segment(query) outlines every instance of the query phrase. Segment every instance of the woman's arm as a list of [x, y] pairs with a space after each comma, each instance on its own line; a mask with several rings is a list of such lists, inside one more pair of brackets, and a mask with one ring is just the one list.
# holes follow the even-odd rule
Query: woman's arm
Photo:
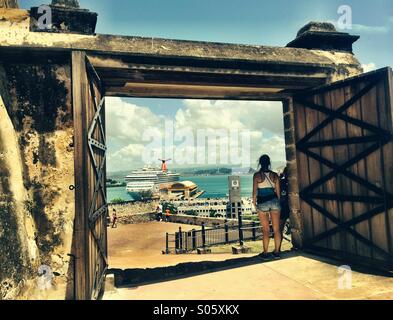
[[280, 183], [280, 179], [278, 175], [276, 173], [275, 175], [275, 191], [278, 198], [278, 200], [280, 200], [281, 194]]
[[253, 181], [253, 190], [252, 197], [254, 206], [256, 207], [257, 193], [257, 187], [258, 185], [257, 176], [258, 175], [254, 174]]

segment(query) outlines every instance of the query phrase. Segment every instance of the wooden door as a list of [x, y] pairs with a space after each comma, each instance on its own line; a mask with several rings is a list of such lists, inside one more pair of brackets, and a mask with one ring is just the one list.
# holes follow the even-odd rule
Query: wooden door
[[380, 70], [304, 92], [294, 97], [295, 124], [300, 202], [304, 226], [304, 241], [305, 249], [332, 257], [343, 258], [347, 261], [355, 261], [370, 266], [392, 270], [393, 178], [393, 126], [392, 115], [393, 94], [392, 69], [386, 68]]
[[74, 120], [75, 170], [75, 236], [76, 276], [76, 299], [97, 299], [101, 290], [108, 264], [107, 257], [107, 222], [108, 208], [106, 198], [106, 155], [105, 112], [105, 102], [99, 77], [83, 51], [72, 52], [72, 69]]

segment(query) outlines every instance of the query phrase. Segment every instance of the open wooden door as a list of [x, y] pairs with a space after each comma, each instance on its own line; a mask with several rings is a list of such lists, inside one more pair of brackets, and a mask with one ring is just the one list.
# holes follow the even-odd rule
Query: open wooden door
[[393, 270], [392, 232], [393, 226], [393, 125], [392, 117], [393, 111], [393, 90], [392, 69], [386, 68], [304, 92], [294, 97], [295, 124], [300, 202], [304, 226], [304, 247], [315, 253], [362, 263], [371, 267]]
[[106, 154], [105, 111], [105, 102], [99, 77], [83, 51], [72, 52], [72, 68], [74, 120], [75, 174], [75, 221], [74, 250], [76, 258], [76, 268], [75, 283], [76, 299], [97, 299], [100, 293], [108, 264], [107, 259], [107, 214], [108, 208], [106, 198]]

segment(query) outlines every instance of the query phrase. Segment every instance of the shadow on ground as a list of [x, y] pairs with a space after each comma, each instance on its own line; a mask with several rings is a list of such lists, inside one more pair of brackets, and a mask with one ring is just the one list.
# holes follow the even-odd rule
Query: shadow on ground
[[[274, 261], [273, 259], [263, 261], [257, 256], [252, 257], [228, 259], [223, 261], [206, 261], [181, 263], [174, 266], [152, 268], [116, 269], [110, 269], [107, 274], [114, 274], [115, 278], [115, 286], [119, 288], [131, 288], [151, 284], [187, 278], [210, 273], [238, 268]], [[301, 256], [320, 261], [338, 267], [346, 261], [339, 261], [295, 250], [282, 252], [282, 259], [286, 259]], [[392, 274], [359, 266], [353, 266], [353, 271], [355, 271], [366, 274], [392, 277]]]
[[[223, 261], [206, 261], [181, 263], [174, 266], [151, 268], [141, 269], [143, 268], [125, 269], [109, 269], [107, 273], [115, 275], [115, 287], [134, 287], [173, 280], [211, 273], [226, 270], [258, 264], [265, 262], [257, 256], [253, 256], [254, 257], [228, 259]], [[282, 252], [282, 259], [287, 259], [297, 256], [299, 253], [295, 251]], [[268, 262], [274, 259], [270, 259], [265, 261]]]

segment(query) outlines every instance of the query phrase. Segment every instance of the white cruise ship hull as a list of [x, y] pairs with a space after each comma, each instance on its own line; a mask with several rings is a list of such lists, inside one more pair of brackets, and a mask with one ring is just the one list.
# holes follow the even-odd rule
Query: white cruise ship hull
[[134, 200], [139, 200], [148, 197], [149, 194], [157, 193], [161, 184], [179, 181], [180, 179], [180, 174], [169, 173], [158, 170], [147, 169], [139, 171], [134, 171], [129, 175], [125, 179], [127, 184], [126, 189], [127, 193], [131, 195]]

